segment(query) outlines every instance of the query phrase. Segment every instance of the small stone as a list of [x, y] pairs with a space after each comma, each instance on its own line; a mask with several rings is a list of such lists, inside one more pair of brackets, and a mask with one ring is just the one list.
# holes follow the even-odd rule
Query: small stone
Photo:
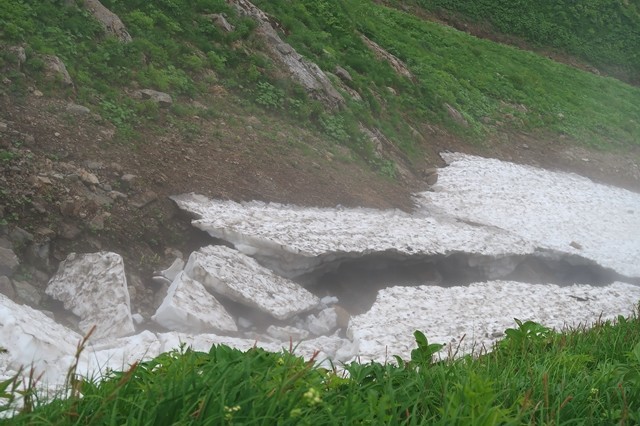
[[172, 98], [169, 94], [162, 92], [150, 89], [143, 89], [138, 92], [140, 96], [144, 99], [148, 99], [153, 101], [157, 103], [162, 107], [169, 107], [173, 102]]
[[55, 132], [54, 135], [56, 137], [60, 137], [61, 134], [59, 132]]
[[42, 92], [39, 90], [34, 90], [33, 93], [34, 96], [39, 98], [42, 97], [43, 97], [43, 92]]
[[121, 182], [122, 189], [126, 190], [130, 189], [134, 186], [136, 179], [137, 181], [137, 176], [132, 174], [124, 174], [120, 179], [120, 184]]
[[8, 126], [7, 123], [1, 122], [0, 123], [0, 133], [3, 133], [7, 131], [8, 130]]
[[571, 241], [570, 246], [576, 249], [581, 250], [583, 249], [582, 245], [574, 241]]
[[81, 169], [78, 171], [78, 175], [80, 179], [80, 180], [86, 184], [93, 185], [97, 185], [99, 184], [99, 180], [95, 174], [94, 176], [94, 174]]
[[51, 185], [52, 183], [52, 182], [49, 177], [43, 176], [37, 176], [36, 179], [37, 183], [43, 185]]
[[109, 192], [109, 197], [114, 200], [125, 200], [129, 197], [125, 194], [117, 191], [113, 191], [113, 190]]
[[342, 81], [346, 82], [350, 82], [353, 80], [349, 72], [345, 69], [337, 65], [335, 69], [335, 75], [339, 77]]
[[157, 200], [159, 198], [155, 192], [149, 190], [141, 194], [131, 201], [131, 205], [136, 208], [140, 209]]
[[56, 235], [55, 231], [51, 230], [50, 228], [44, 227], [40, 227], [36, 229], [35, 234], [42, 239], [46, 239], [47, 240], [52, 238]]
[[72, 103], [67, 106], [66, 110], [70, 113], [76, 115], [85, 115], [90, 113], [90, 109], [82, 105], [74, 104]]

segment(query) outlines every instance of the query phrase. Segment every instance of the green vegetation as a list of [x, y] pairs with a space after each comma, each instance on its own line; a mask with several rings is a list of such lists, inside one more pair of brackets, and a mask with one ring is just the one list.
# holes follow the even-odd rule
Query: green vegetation
[[540, 46], [554, 47], [578, 56], [597, 66], [615, 73], [624, 75], [631, 81], [640, 82], [640, 5], [637, 1], [621, 0], [547, 0], [532, 2], [519, 0], [418, 0], [414, 2], [428, 10], [451, 12], [477, 22], [489, 22], [500, 32], [519, 36]]
[[[637, 424], [640, 420], [640, 320], [636, 317], [597, 324], [590, 330], [581, 329], [557, 333], [533, 322], [517, 322], [517, 328], [506, 330], [506, 336], [491, 353], [445, 361], [434, 361], [432, 356], [442, 346], [429, 343], [422, 332], [415, 333], [418, 344], [408, 363], [396, 358], [397, 365], [374, 363], [345, 365], [346, 374], [322, 368], [288, 353], [269, 353], [258, 348], [243, 352], [223, 346], [214, 346], [207, 354], [183, 348], [136, 365], [126, 372], [111, 372], [103, 382], [77, 381], [72, 374], [70, 397], [41, 404], [31, 395], [33, 402], [25, 412], [5, 422], [13, 425], [130, 424], [311, 424], [432, 424], [455, 425], [586, 424]], [[0, 389], [4, 393], [12, 384], [5, 381]]]
[[[640, 142], [640, 89], [610, 78], [599, 77], [520, 50], [476, 38], [368, 0], [341, 1], [335, 0], [262, 0], [254, 2], [272, 17], [283, 37], [303, 55], [331, 74], [339, 65], [349, 72], [353, 81], [343, 82], [331, 77], [348, 102], [338, 111], [328, 110], [293, 83], [265, 53], [263, 41], [255, 35], [255, 21], [240, 16], [223, 0], [102, 1], [105, 5], [120, 16], [134, 40], [126, 45], [106, 35], [85, 9], [62, 0], [50, 1], [23, 0], [0, 2], [0, 45], [25, 44], [27, 51], [26, 73], [44, 90], [57, 91], [89, 106], [117, 126], [123, 139], [136, 140], [136, 129], [179, 120], [180, 106], [163, 111], [130, 95], [138, 88], [151, 88], [168, 92], [179, 102], [196, 98], [206, 103], [212, 85], [224, 86], [241, 109], [277, 115], [317, 131], [352, 150], [382, 174], [395, 175], [393, 164], [377, 155], [371, 141], [361, 132], [361, 127], [377, 128], [411, 158], [419, 158], [421, 142], [416, 139], [427, 123], [439, 125], [475, 144], [506, 131], [521, 130], [569, 136], [577, 142], [603, 148], [626, 147]], [[636, 25], [636, 9], [616, 1], [606, 8], [600, 0], [569, 5], [556, 19], [570, 19], [578, 9], [591, 16], [602, 8], [603, 15], [593, 22], [593, 39], [604, 40], [603, 32], [611, 32], [612, 42], [602, 47], [584, 37], [575, 42], [595, 52], [606, 51], [628, 61], [637, 61], [639, 49], [629, 50], [627, 43], [638, 43], [629, 25]], [[56, 54], [64, 60], [75, 84], [75, 89], [63, 91], [53, 83], [42, 80], [43, 61], [36, 53]], [[413, 77], [402, 76], [368, 47], [361, 36], [365, 36], [405, 63]], [[478, 10], [504, 20], [513, 7], [493, 7], [502, 1], [474, 2]], [[560, 26], [545, 15], [550, 9], [545, 4], [528, 3], [517, 10], [540, 12], [532, 22]], [[211, 13], [223, 13], [236, 30], [228, 33], [215, 26]], [[16, 86], [11, 93], [24, 93], [24, 82], [16, 75]], [[418, 2], [425, 7], [440, 8], [451, 2]], [[604, 18], [616, 12], [627, 16], [609, 24]], [[12, 63], [11, 54], [3, 54], [0, 66]], [[598, 53], [593, 61], [613, 61]], [[573, 25], [581, 27], [583, 15], [579, 14]], [[564, 27], [565, 33], [574, 35], [571, 27]], [[347, 89], [358, 94], [354, 99]]]

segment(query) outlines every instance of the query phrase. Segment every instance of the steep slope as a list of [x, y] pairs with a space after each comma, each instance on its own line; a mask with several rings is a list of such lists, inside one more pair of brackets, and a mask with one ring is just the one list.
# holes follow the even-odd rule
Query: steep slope
[[[578, 171], [600, 180], [640, 189], [639, 151], [640, 129], [640, 90], [628, 85], [569, 68], [532, 54], [491, 43], [368, 1], [255, 1], [261, 22], [238, 11], [235, 6], [249, 6], [249, 1], [104, 1], [100, 3], [118, 16], [132, 40], [114, 38], [82, 3], [29, 1], [0, 3], [0, 69], [3, 73], [0, 88], [0, 203], [1, 239], [8, 240], [24, 264], [12, 277], [41, 287], [69, 251], [112, 250], [123, 254], [141, 298], [150, 291], [141, 277], [199, 241], [167, 196], [194, 191], [216, 198], [275, 201], [317, 206], [359, 206], [412, 209], [411, 192], [426, 188], [425, 169], [439, 162], [439, 151], [453, 150]], [[325, 102], [300, 79], [293, 78], [289, 62], [304, 62], [315, 72], [345, 101], [340, 106]]]

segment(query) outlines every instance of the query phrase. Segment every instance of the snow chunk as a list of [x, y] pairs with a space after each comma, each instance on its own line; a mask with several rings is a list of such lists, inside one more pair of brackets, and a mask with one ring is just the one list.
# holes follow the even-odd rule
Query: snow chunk
[[207, 292], [202, 284], [190, 278], [183, 272], [179, 272], [172, 283], [163, 302], [152, 319], [162, 326], [172, 330], [193, 333], [212, 331], [233, 332], [237, 331], [237, 327], [232, 317], [214, 296]]
[[320, 335], [327, 334], [334, 330], [338, 327], [338, 315], [334, 306], [321, 310], [317, 315], [309, 315], [305, 320], [305, 327], [311, 332], [316, 335]]
[[173, 281], [179, 273], [183, 270], [185, 263], [181, 258], [176, 258], [172, 264], [166, 269], [161, 271], [156, 272], [155, 274], [163, 277], [171, 281]]
[[109, 370], [116, 371], [127, 371], [134, 363], [148, 360], [160, 355], [161, 344], [156, 334], [149, 331], [144, 331], [136, 335], [121, 338], [105, 343], [93, 345], [89, 345], [81, 355], [77, 370], [78, 373], [90, 378], [104, 376]]
[[72, 357], [82, 337], [78, 334], [57, 323], [45, 314], [25, 305], [19, 305], [0, 293], [0, 345], [8, 351], [0, 360], [0, 371], [12, 370], [17, 371], [21, 366], [25, 367], [27, 375], [30, 367], [34, 368], [36, 377], [43, 373], [43, 381], [58, 385], [63, 383], [68, 369], [72, 362]]
[[398, 210], [338, 209], [306, 208], [270, 203], [253, 202], [240, 204], [232, 201], [210, 200], [203, 196], [194, 194], [184, 194], [172, 197], [180, 208], [200, 217], [192, 224], [213, 236], [233, 243], [238, 250], [255, 258], [279, 274], [288, 277], [296, 277], [317, 269], [320, 265], [341, 259], [361, 257], [373, 253], [387, 253], [402, 256], [421, 256], [462, 252], [499, 257], [508, 255], [527, 254], [534, 252], [534, 245], [508, 232], [494, 228], [472, 226], [449, 219], [420, 216], [411, 216]]
[[450, 349], [453, 353], [460, 345], [460, 354], [469, 353], [475, 349], [476, 353], [482, 348], [490, 350], [494, 342], [501, 338], [505, 329], [516, 327], [514, 317], [523, 321], [532, 320], [548, 327], [559, 329], [580, 324], [592, 325], [602, 314], [602, 319], [612, 319], [620, 315], [630, 315], [640, 299], [640, 286], [618, 282], [602, 287], [575, 285], [563, 287], [548, 284], [538, 285], [506, 281], [494, 281], [446, 288], [437, 286], [394, 287], [381, 290], [370, 312], [351, 318], [347, 333], [358, 346], [359, 356], [364, 363], [370, 360], [388, 361], [392, 354], [409, 360], [411, 350], [416, 347], [413, 335], [414, 330], [423, 331], [431, 343], [442, 343], [447, 345], [443, 350], [445, 355]]
[[287, 340], [299, 341], [308, 337], [309, 333], [308, 331], [289, 326], [280, 327], [272, 325], [266, 329], [267, 334], [272, 337], [281, 341], [289, 341]]
[[46, 293], [54, 298], [63, 302], [65, 309], [69, 309], [81, 318], [79, 327], [85, 334], [95, 325], [96, 329], [92, 336], [96, 339], [105, 338], [116, 338], [135, 332], [130, 309], [130, 302], [123, 262], [121, 256], [115, 253], [107, 252], [99, 252], [90, 254], [79, 254], [71, 253], [60, 265], [57, 273], [49, 282]]
[[428, 212], [436, 210], [463, 220], [501, 228], [540, 245], [566, 253], [578, 254], [620, 274], [631, 277], [640, 277], [640, 194], [610, 186], [598, 184], [578, 175], [551, 171], [501, 161], [462, 154], [447, 153], [442, 155], [449, 166], [438, 170], [439, 179], [434, 192], [420, 193], [417, 199]]
[[227, 247], [221, 246], [207, 246], [191, 254], [184, 271], [192, 278], [202, 283], [210, 290], [223, 295], [235, 301], [269, 314], [278, 319], [283, 320], [290, 318], [297, 314], [315, 308], [319, 303], [319, 299], [311, 293], [295, 283], [279, 276], [258, 264], [255, 260]]

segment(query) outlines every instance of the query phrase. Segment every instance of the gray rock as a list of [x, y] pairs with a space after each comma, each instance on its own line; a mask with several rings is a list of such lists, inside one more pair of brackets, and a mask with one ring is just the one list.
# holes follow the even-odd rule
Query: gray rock
[[7, 239], [3, 237], [0, 237], [0, 248], [5, 248], [11, 250], [13, 249], [13, 244]]
[[128, 190], [132, 188], [137, 180], [137, 176], [136, 175], [127, 173], [127, 174], [122, 175], [120, 179], [120, 183], [123, 190]]
[[71, 103], [71, 104], [67, 105], [66, 111], [72, 114], [82, 116], [80, 115], [85, 115], [90, 113], [90, 109], [82, 105], [75, 104]]
[[349, 72], [345, 69], [337, 65], [334, 72], [336, 76], [338, 76], [342, 81], [346, 82], [350, 82], [353, 80]]
[[234, 0], [230, 3], [237, 9], [240, 14], [253, 18], [258, 24], [255, 34], [264, 40], [266, 48], [271, 57], [282, 66], [290, 75], [293, 80], [302, 85], [310, 96], [320, 101], [330, 108], [337, 108], [344, 103], [344, 99], [334, 87], [325, 73], [314, 63], [304, 58], [280, 38], [277, 32], [272, 26], [270, 18], [248, 0]]
[[79, 327], [85, 334], [95, 325], [94, 338], [114, 338], [123, 336], [135, 331], [130, 309], [130, 300], [122, 258], [118, 254], [109, 252], [100, 252], [89, 254], [78, 254], [72, 253], [61, 263], [57, 273], [50, 281], [46, 291], [48, 295], [64, 303], [65, 308], [70, 310], [81, 318]]
[[82, 169], [78, 169], [78, 175], [81, 181], [86, 184], [91, 185], [97, 185], [100, 183], [99, 180], [96, 175], [87, 171]]
[[62, 60], [58, 57], [54, 55], [41, 55], [45, 65], [45, 76], [49, 79], [54, 81], [58, 81], [66, 86], [73, 86], [73, 82], [67, 70], [65, 65]]
[[23, 46], [11, 46], [7, 48], [7, 51], [11, 53], [16, 56], [17, 64], [18, 68], [22, 68], [22, 65], [25, 63], [26, 59], [26, 52]]
[[13, 280], [16, 296], [17, 299], [31, 306], [38, 307], [42, 301], [42, 297], [38, 289], [29, 283], [23, 281]]
[[82, 231], [78, 227], [73, 224], [69, 223], [62, 223], [58, 229], [59, 236], [64, 239], [71, 240], [75, 239], [80, 235]]
[[0, 276], [0, 293], [5, 295], [6, 296], [10, 299], [15, 300], [16, 296], [16, 293], [11, 281], [7, 276]]
[[15, 227], [8, 235], [10, 241], [13, 243], [14, 247], [20, 247], [24, 248], [30, 242], [34, 239], [33, 235], [27, 231], [19, 227]]
[[131, 206], [140, 209], [157, 200], [159, 198], [155, 192], [148, 190], [141, 194], [137, 195], [134, 199], [130, 201]]
[[445, 107], [449, 116], [457, 123], [463, 126], [464, 127], [468, 127], [469, 125], [468, 121], [467, 121], [461, 113], [453, 107], [447, 103], [445, 103]]
[[143, 89], [138, 91], [139, 95], [144, 99], [148, 99], [153, 101], [157, 103], [162, 107], [169, 107], [173, 102], [172, 98], [169, 94], [162, 92], [150, 89]]
[[2, 247], [0, 247], [0, 275], [11, 276], [20, 264], [19, 260], [13, 250]]
[[36, 267], [47, 270], [51, 267], [50, 260], [50, 246], [49, 242], [41, 242], [43, 243], [32, 242], [28, 247], [25, 253], [27, 261]]
[[227, 21], [226, 17], [222, 14], [210, 14], [208, 15], [204, 15], [208, 18], [219, 28], [226, 32], [233, 32], [235, 29], [235, 27]]
[[103, 27], [107, 33], [112, 34], [122, 42], [127, 43], [133, 40], [119, 17], [108, 9], [97, 0], [84, 0], [84, 6]]

